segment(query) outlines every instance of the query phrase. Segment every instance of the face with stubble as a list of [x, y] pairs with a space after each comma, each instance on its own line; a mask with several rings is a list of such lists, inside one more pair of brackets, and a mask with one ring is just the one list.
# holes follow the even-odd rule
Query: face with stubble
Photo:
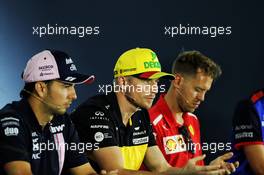
[[176, 98], [176, 102], [182, 111], [183, 112], [193, 112], [199, 107], [200, 103], [204, 101], [207, 91], [210, 90], [213, 81], [212, 77], [206, 74], [202, 71], [197, 71], [196, 75], [190, 76], [192, 75], [181, 77], [181, 82], [179, 83], [179, 87], [177, 87], [176, 92], [178, 94]]

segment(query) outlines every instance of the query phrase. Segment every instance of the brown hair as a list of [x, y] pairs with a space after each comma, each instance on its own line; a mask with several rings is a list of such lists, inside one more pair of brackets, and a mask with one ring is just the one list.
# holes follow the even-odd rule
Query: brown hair
[[206, 74], [212, 77], [214, 80], [219, 77], [222, 73], [222, 71], [219, 65], [215, 63], [215, 62], [198, 51], [194, 51], [185, 51], [179, 54], [177, 58], [174, 60], [172, 68], [172, 73], [174, 74], [179, 73], [185, 75], [196, 75], [198, 69], [201, 69]]

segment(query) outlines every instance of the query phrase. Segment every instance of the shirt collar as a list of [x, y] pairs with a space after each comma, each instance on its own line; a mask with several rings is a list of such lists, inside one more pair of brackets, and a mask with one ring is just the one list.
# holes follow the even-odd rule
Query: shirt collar
[[[168, 124], [169, 124], [170, 127], [174, 127], [174, 126], [178, 127], [182, 126], [182, 125], [176, 122], [175, 118], [170, 109], [167, 103], [164, 98], [166, 94], [161, 94], [157, 103], [157, 106], [161, 107], [159, 109], [161, 114], [165, 114], [163, 116]], [[183, 112], [183, 119], [185, 114]]]
[[24, 98], [19, 101], [19, 102], [15, 104], [15, 108], [16, 108], [18, 113], [19, 113], [25, 121], [26, 119], [29, 124], [34, 126], [38, 128], [39, 129], [41, 129], [41, 126], [40, 126], [36, 117], [27, 99]]

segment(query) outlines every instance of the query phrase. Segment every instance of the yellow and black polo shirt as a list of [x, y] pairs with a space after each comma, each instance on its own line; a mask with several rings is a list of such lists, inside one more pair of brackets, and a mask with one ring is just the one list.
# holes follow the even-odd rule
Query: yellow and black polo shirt
[[113, 93], [106, 95], [98, 95], [93, 97], [89, 99], [77, 108], [72, 114], [72, 119], [76, 127], [79, 134], [80, 140], [85, 143], [90, 143], [97, 146], [93, 146], [93, 150], [111, 146], [119, 146], [123, 156], [124, 162], [124, 168], [134, 170], [138, 170], [143, 162], [146, 151], [148, 147], [156, 145], [151, 126], [147, 110], [143, 109], [136, 112], [131, 118], [131, 119], [126, 127], [123, 123], [121, 114], [115, 93]]

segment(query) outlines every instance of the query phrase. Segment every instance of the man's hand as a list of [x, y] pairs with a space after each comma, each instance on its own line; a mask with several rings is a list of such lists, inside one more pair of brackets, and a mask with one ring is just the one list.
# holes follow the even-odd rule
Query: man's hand
[[205, 157], [205, 155], [202, 155], [189, 160], [187, 164], [183, 167], [183, 171], [179, 174], [197, 175], [221, 175], [225, 174], [226, 171], [219, 165], [218, 164], [205, 166], [200, 166], [196, 165], [196, 162], [204, 159]]
[[212, 161], [211, 160], [210, 165], [218, 165], [222, 168], [225, 169], [225, 173], [223, 174], [230, 174], [236, 171], [236, 169], [239, 165], [239, 162], [238, 161], [231, 163], [225, 161], [229, 160], [233, 155], [233, 153], [231, 152], [229, 152], [223, 155], [218, 157]]

